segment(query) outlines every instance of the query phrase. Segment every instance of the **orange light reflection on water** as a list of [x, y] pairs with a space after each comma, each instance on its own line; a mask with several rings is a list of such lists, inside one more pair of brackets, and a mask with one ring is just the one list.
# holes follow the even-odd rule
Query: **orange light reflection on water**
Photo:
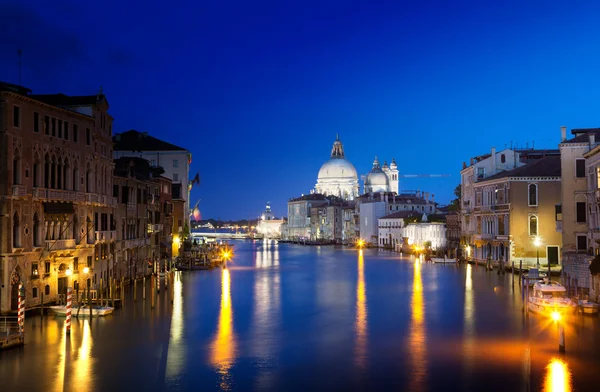
[[546, 375], [544, 385], [544, 392], [569, 392], [572, 390], [571, 379], [571, 374], [567, 363], [559, 358], [552, 358], [546, 369]]
[[235, 340], [235, 336], [233, 332], [232, 313], [230, 294], [230, 275], [228, 269], [223, 269], [221, 287], [222, 291], [221, 296], [221, 305], [218, 324], [217, 334], [213, 343], [210, 361], [217, 369], [221, 377], [220, 389], [225, 390], [232, 390], [231, 375], [229, 372], [235, 359], [236, 344]]
[[426, 335], [424, 319], [424, 308], [423, 289], [421, 271], [421, 263], [417, 259], [414, 264], [413, 287], [413, 291], [411, 299], [411, 320], [409, 340], [409, 351], [412, 361], [412, 377], [409, 390], [414, 391], [425, 390], [424, 380], [427, 372], [426, 345]]
[[358, 364], [363, 368], [366, 364], [367, 334], [367, 315], [366, 294], [366, 290], [364, 278], [364, 261], [363, 250], [361, 249], [358, 256], [358, 277], [356, 293], [356, 319], [355, 323], [356, 337], [356, 344], [355, 357]]

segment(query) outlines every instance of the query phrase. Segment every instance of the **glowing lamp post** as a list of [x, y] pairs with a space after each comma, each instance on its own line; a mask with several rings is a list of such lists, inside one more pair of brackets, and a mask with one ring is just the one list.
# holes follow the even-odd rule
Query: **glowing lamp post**
[[562, 317], [560, 313], [560, 312], [556, 311], [556, 310], [552, 312], [551, 316], [553, 320], [557, 323], [559, 336], [559, 352], [564, 353], [565, 351], [565, 339], [563, 323], [561, 323], [561, 319]]
[[224, 267], [226, 270], [227, 266], [227, 262], [230, 257], [231, 259], [231, 252], [227, 249], [223, 251], [222, 256], [222, 257], [224, 261]]
[[358, 239], [357, 242], [357, 246], [360, 250], [361, 249], [363, 248], [365, 244], [364, 240], [360, 239]]

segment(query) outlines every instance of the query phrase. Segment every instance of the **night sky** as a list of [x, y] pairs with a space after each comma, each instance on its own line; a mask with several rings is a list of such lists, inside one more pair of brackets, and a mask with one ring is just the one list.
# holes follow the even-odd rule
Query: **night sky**
[[347, 156], [361, 174], [369, 172], [375, 154], [382, 160], [396, 157], [401, 173], [450, 173], [450, 179], [413, 179], [401, 181], [400, 189], [418, 189], [435, 193], [437, 201], [448, 202], [459, 179], [460, 165], [471, 157], [514, 144], [555, 148], [560, 140], [560, 125], [570, 128], [600, 126], [598, 103], [600, 99], [600, 2], [509, 1], [391, 1], [378, 3], [374, 1], [190, 1], [148, 2], [109, 1], [104, 2], [0, 0], [0, 80], [19, 83], [18, 48], [24, 52], [22, 84], [38, 93], [95, 94], [102, 84], [115, 120], [113, 132], [137, 129], [189, 149], [193, 155], [191, 177], [199, 170], [202, 184], [192, 191], [192, 204], [199, 199], [202, 218], [236, 219], [257, 217], [269, 200], [277, 216], [286, 214], [286, 200], [313, 189], [319, 168], [329, 155], [336, 133], [340, 134]]

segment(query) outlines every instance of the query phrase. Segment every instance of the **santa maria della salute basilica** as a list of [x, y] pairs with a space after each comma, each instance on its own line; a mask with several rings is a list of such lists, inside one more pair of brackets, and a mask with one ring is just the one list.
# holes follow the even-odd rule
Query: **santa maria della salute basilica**
[[[330, 159], [324, 163], [319, 171], [315, 192], [327, 196], [336, 196], [346, 200], [352, 200], [359, 196], [360, 190], [358, 175], [356, 170], [352, 163], [346, 159], [342, 143], [338, 136], [333, 145]], [[364, 193], [387, 192], [398, 193], [399, 178], [397, 164], [393, 158], [389, 167], [386, 161], [382, 167], [376, 156], [371, 170], [364, 179]]]

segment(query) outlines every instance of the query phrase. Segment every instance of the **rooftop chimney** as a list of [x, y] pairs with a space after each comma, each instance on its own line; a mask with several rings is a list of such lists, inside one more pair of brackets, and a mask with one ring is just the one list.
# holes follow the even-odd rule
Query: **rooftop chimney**
[[561, 142], [564, 142], [566, 140], [566, 136], [567, 128], [566, 126], [561, 126]]
[[596, 133], [593, 132], [589, 133], [589, 137], [590, 149], [593, 149], [595, 146], [595, 134]]
[[463, 170], [467, 168], [466, 162], [463, 161], [462, 168]]
[[496, 173], [496, 149], [497, 148], [493, 147], [491, 149], [491, 156], [492, 162], [491, 171], [491, 175], [497, 174]]
[[474, 163], [474, 158], [470, 158], [470, 165], [471, 167]]

